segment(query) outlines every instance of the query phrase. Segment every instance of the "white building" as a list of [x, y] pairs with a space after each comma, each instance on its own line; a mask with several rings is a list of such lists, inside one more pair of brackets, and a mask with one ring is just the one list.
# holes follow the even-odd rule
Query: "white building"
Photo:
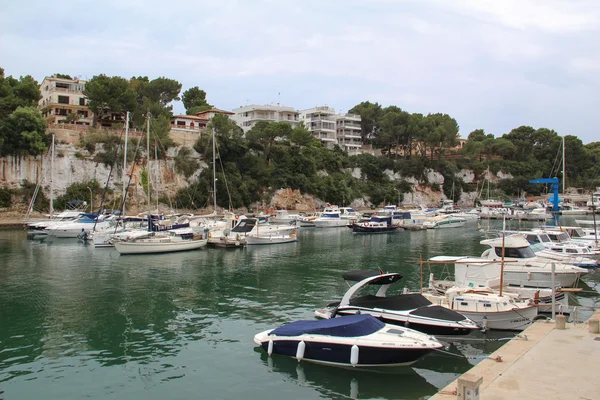
[[291, 107], [268, 105], [249, 105], [241, 107], [232, 110], [233, 114], [229, 117], [233, 120], [243, 129], [244, 133], [248, 132], [258, 121], [277, 122], [288, 122], [294, 128], [299, 122], [299, 112]]
[[332, 148], [337, 144], [338, 144], [336, 127], [337, 117], [333, 108], [326, 106], [320, 106], [300, 111], [300, 120], [304, 122], [305, 127], [312, 133], [314, 137], [318, 139], [328, 148]]
[[347, 114], [336, 114], [336, 128], [337, 142], [340, 147], [350, 153], [354, 153], [359, 152], [362, 146], [361, 127], [361, 119], [360, 115], [345, 113]]
[[78, 125], [92, 125], [93, 114], [87, 106], [87, 100], [83, 92], [85, 88], [86, 80], [59, 78], [55, 76], [50, 77], [45, 77], [40, 87], [42, 97], [38, 103], [38, 107], [46, 121], [51, 124], [64, 123], [66, 118], [71, 114], [77, 114], [69, 121]]

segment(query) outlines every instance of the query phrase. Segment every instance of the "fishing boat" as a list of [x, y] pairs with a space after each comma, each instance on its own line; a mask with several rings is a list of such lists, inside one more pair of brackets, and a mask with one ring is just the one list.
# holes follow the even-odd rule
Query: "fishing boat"
[[291, 232], [269, 232], [263, 233], [259, 227], [256, 233], [253, 234], [251, 233], [243, 237], [247, 245], [267, 245], [288, 243], [297, 242], [298, 240], [297, 235], [295, 230]]
[[[409, 327], [428, 334], [443, 335], [465, 335], [480, 328], [476, 323], [455, 311], [433, 304], [420, 293], [404, 293], [393, 295], [386, 295], [392, 284], [399, 282], [403, 276], [398, 273], [385, 273], [369, 270], [353, 270], [343, 274], [344, 280], [356, 283], [350, 287], [339, 302], [330, 303], [327, 307], [315, 311], [315, 315], [320, 318], [327, 319], [333, 318], [338, 315], [369, 314], [376, 317], [384, 322]], [[363, 291], [370, 292], [372, 288], [376, 288], [376, 295], [367, 294], [360, 297], [356, 295]]]
[[392, 216], [387, 216], [374, 215], [370, 219], [363, 222], [357, 222], [352, 225], [352, 232], [359, 234], [386, 233], [396, 232], [400, 230], [400, 226], [394, 225], [392, 223]]
[[440, 349], [444, 346], [434, 337], [407, 328], [386, 324], [367, 314], [363, 314], [323, 320], [301, 320], [259, 333], [254, 338], [254, 342], [270, 355], [277, 354], [295, 358], [299, 361], [306, 361], [321, 364], [352, 367], [387, 367], [405, 365], [410, 365], [433, 351]]
[[159, 232], [148, 232], [148, 235], [120, 241], [113, 242], [115, 248], [119, 253], [124, 255], [141, 254], [153, 254], [195, 250], [206, 246], [208, 241], [206, 234], [194, 232], [191, 228], [182, 228]]
[[538, 309], [532, 301], [524, 301], [518, 300], [518, 296], [506, 293], [501, 294], [489, 288], [463, 288], [455, 286], [446, 290], [444, 296], [434, 292], [423, 292], [423, 296], [436, 305], [456, 311], [487, 329], [500, 330], [512, 330], [521, 331], [530, 325], [538, 315]]

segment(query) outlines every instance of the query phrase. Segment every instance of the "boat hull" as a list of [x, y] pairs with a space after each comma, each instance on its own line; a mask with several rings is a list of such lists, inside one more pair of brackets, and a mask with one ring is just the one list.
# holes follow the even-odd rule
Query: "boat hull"
[[297, 242], [297, 236], [276, 236], [278, 235], [272, 236], [253, 236], [249, 235], [243, 238], [245, 239], [247, 245], [268, 245], [277, 244], [290, 243]]
[[537, 307], [535, 306], [524, 308], [520, 308], [508, 311], [488, 313], [477, 312], [459, 311], [459, 312], [487, 329], [496, 330], [508, 330], [521, 331], [531, 325], [538, 313]]
[[353, 226], [352, 224], [352, 229], [353, 233], [362, 234], [367, 234], [390, 233], [398, 232], [399, 228], [398, 226], [382, 227], [376, 227], [362, 226], [355, 224]]
[[198, 249], [207, 245], [207, 239], [199, 239], [197, 240], [183, 240], [176, 242], [114, 242], [114, 246], [119, 253], [124, 255], [137, 254], [152, 254], [185, 251]]
[[[504, 282], [509, 285], [518, 286], [540, 288], [552, 288], [552, 273], [549, 271], [512, 271], [504, 269]], [[581, 274], [576, 272], [568, 272], [564, 273], [555, 273], [554, 281], [556, 285], [563, 287], [571, 287], [575, 285], [581, 276]]]

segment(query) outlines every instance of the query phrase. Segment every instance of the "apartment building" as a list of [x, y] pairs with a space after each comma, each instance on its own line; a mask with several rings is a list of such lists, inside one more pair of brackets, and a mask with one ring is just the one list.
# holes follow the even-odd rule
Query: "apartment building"
[[345, 113], [345, 114], [336, 114], [336, 137], [338, 145], [349, 153], [354, 153], [359, 152], [362, 146], [361, 127], [361, 115]]
[[327, 106], [319, 106], [316, 107], [300, 111], [300, 120], [304, 122], [305, 127], [313, 134], [313, 136], [321, 141], [325, 147], [332, 148], [338, 144], [337, 135], [337, 117], [334, 109]]
[[[87, 100], [83, 92], [85, 88], [86, 81], [78, 79], [68, 79], [52, 76], [50, 77], [45, 77], [40, 87], [42, 98], [38, 101], [38, 106], [43, 116], [49, 124], [68, 123], [74, 123], [78, 125], [92, 125], [93, 114], [87, 106]], [[75, 115], [69, 118], [70, 113]]]
[[291, 107], [276, 105], [249, 105], [241, 107], [232, 110], [233, 114], [229, 117], [236, 122], [243, 130], [245, 134], [260, 121], [275, 122], [288, 122], [293, 128], [300, 122], [299, 117], [299, 112]]

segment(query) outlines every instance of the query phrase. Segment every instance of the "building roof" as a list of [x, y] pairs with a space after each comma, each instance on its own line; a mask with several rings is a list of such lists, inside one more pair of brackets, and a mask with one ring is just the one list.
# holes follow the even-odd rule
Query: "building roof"
[[211, 109], [199, 112], [194, 115], [198, 116], [211, 113], [216, 113], [229, 115], [233, 115], [235, 113], [228, 111], [219, 109], [213, 106]]

